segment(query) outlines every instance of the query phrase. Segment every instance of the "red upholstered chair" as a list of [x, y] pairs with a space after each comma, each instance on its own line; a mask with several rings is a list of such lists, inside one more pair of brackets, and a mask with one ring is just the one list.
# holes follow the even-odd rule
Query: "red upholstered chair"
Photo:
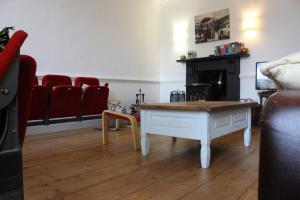
[[19, 56], [20, 49], [28, 34], [23, 31], [17, 31], [12, 37], [3, 52], [0, 53], [0, 158], [1, 162], [0, 167], [0, 199], [23, 199], [22, 160], [21, 146], [23, 143], [26, 129], [32, 90], [36, 68], [36, 64], [33, 58], [26, 56]]
[[54, 118], [71, 117], [78, 116], [80, 113], [80, 108], [82, 96], [82, 90], [81, 88], [76, 86], [72, 86], [72, 82], [70, 77], [61, 75], [45, 75], [42, 80], [42, 84], [50, 88], [50, 103], [48, 117], [50, 118]]
[[41, 85], [38, 84], [38, 79], [39, 78], [35, 77], [35, 81], [34, 85], [32, 89], [32, 97], [30, 111], [29, 120], [45, 120], [47, 116], [49, 104], [50, 91], [48, 87]]
[[[26, 126], [28, 118], [31, 98], [31, 89], [33, 85], [36, 68], [36, 64], [33, 58], [26, 56], [18, 56], [21, 47], [23, 43], [27, 37], [27, 33], [23, 31], [17, 31], [12, 37], [4, 50], [0, 55], [0, 84], [5, 82], [5, 76], [9, 76], [8, 72], [11, 66], [19, 62], [19, 76], [18, 99], [19, 104], [18, 108], [19, 112], [18, 116], [19, 128], [19, 138], [20, 144], [23, 144], [23, 140], [25, 135], [26, 130]], [[6, 97], [1, 96], [1, 101], [4, 102]], [[7, 85], [8, 88], [13, 86]], [[12, 89], [10, 92], [12, 93]]]
[[95, 115], [102, 114], [103, 111], [107, 109], [109, 90], [108, 85], [106, 82], [105, 86], [100, 86], [99, 80], [97, 78], [85, 77], [77, 77], [75, 80], [75, 86], [78, 86], [83, 88], [83, 95], [81, 105], [81, 114], [82, 116], [89, 115]]

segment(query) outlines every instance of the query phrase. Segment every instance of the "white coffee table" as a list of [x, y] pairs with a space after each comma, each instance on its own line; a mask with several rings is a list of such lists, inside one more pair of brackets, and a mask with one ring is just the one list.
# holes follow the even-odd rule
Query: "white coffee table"
[[208, 168], [210, 163], [210, 144], [212, 139], [231, 133], [238, 130], [244, 129], [244, 145], [249, 147], [251, 139], [251, 107], [255, 103], [242, 102], [220, 101], [205, 101], [201, 102], [192, 102], [170, 103], [144, 104], [138, 105], [141, 109], [141, 141], [142, 155], [146, 156], [150, 153], [149, 134], [155, 134], [189, 139], [200, 140], [201, 144], [200, 157], [202, 168]]

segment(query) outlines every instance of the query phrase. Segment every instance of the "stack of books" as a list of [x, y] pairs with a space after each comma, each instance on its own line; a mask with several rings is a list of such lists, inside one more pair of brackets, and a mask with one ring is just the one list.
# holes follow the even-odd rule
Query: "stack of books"
[[218, 56], [230, 55], [241, 54], [246, 54], [248, 53], [248, 49], [246, 48], [244, 43], [234, 42], [235, 43], [231, 43], [218, 46], [215, 47], [215, 55]]

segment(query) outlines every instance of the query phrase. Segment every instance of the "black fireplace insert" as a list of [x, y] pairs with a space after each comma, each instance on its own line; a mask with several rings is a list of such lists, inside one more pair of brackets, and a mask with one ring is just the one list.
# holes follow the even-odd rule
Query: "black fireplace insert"
[[[186, 60], [186, 100], [189, 101], [205, 100], [218, 101], [239, 101], [240, 97], [240, 80], [239, 76], [240, 72], [240, 55], [233, 55], [229, 56], [216, 56], [200, 58]], [[247, 54], [242, 57], [248, 56]]]
[[192, 101], [201, 100], [209, 100], [214, 101], [221, 100], [226, 98], [226, 70], [208, 70], [210, 71], [206, 71], [196, 72], [199, 73], [195, 75], [196, 79], [196, 82], [191, 84], [186, 84], [188, 100]]

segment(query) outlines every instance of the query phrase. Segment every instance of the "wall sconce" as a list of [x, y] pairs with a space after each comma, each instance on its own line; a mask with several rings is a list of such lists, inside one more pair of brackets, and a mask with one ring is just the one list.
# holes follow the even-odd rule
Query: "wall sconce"
[[245, 14], [243, 20], [242, 29], [247, 37], [251, 37], [252, 38], [256, 36], [259, 27], [258, 20], [258, 16], [257, 12], [249, 12]]
[[173, 40], [176, 53], [183, 54], [185, 54], [187, 51], [187, 47], [188, 33], [187, 28], [188, 30], [188, 24], [185, 22], [176, 22], [178, 23], [174, 23], [173, 30]]

